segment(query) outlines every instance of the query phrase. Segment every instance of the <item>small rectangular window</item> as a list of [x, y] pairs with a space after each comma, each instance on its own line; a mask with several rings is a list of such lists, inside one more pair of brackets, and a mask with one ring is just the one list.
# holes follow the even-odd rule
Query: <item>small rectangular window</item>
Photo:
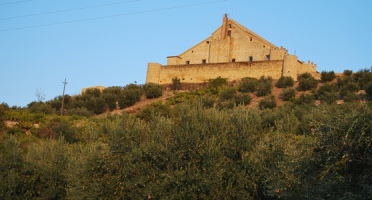
[[202, 64], [206, 64], [206, 59], [203, 59], [202, 62]]
[[269, 62], [270, 58], [270, 55], [266, 55], [266, 58]]
[[230, 29], [227, 33], [228, 36], [231, 36], [231, 31]]
[[250, 37], [250, 41], [252, 41], [252, 37]]
[[209, 44], [211, 42], [207, 41], [206, 40], [206, 44]]
[[249, 61], [252, 62], [253, 60], [253, 56], [249, 56]]
[[234, 59], [233, 57], [232, 62], [235, 62], [235, 58]]
[[190, 64], [190, 61], [186, 61], [186, 64]]

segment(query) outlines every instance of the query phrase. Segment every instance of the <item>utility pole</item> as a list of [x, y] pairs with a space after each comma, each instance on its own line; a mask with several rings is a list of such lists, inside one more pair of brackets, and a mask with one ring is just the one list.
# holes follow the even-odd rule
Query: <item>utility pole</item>
[[66, 77], [64, 81], [65, 82], [62, 82], [64, 85], [62, 99], [61, 113], [61, 117], [63, 115], [64, 105], [64, 101], [65, 89], [67, 82], [66, 81]]

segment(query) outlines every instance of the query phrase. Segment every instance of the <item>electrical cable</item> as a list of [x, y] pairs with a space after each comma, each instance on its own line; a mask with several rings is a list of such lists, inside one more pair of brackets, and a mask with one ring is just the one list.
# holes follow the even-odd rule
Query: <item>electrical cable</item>
[[121, 4], [134, 2], [140, 0], [128, 0], [130, 1], [125, 1], [113, 3], [97, 5], [90, 6], [77, 8], [68, 9], [62, 10], [52, 11], [40, 13], [31, 14], [18, 16], [2, 18], [0, 18], [0, 20], [5, 20], [21, 18], [34, 16], [38, 16], [43, 15], [52, 14], [66, 12], [81, 10], [86, 9], [96, 8], [100, 7], [116, 5]]
[[0, 32], [11, 31], [18, 30], [35, 28], [42, 27], [57, 25], [72, 23], [88, 21], [111, 18], [124, 16], [140, 14], [147, 13], [163, 11], [168, 10], [183, 8], [188, 7], [193, 7], [202, 5], [211, 4], [227, 1], [228, 0], [215, 0], [217, 1], [212, 1], [200, 3], [184, 5], [171, 7], [155, 9], [128, 13], [119, 14], [113, 15], [103, 16], [99, 17], [82, 19], [60, 22], [45, 24], [35, 25], [31, 26], [27, 26], [15, 28], [4, 29], [0, 29]]
[[1, 3], [0, 6], [12, 4], [21, 3], [28, 2], [32, 0], [21, 0], [23, 1], [9, 2], [5, 3]]

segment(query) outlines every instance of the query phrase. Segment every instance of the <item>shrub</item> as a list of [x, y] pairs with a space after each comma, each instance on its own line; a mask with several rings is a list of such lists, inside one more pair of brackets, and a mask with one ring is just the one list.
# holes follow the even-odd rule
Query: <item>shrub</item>
[[338, 77], [337, 79], [337, 83], [336, 83], [339, 89], [340, 88], [344, 86], [349, 83], [352, 83], [353, 82], [353, 78], [349, 76], [346, 76], [342, 77]]
[[358, 94], [351, 92], [347, 92], [343, 94], [342, 97], [345, 102], [355, 102], [360, 100], [360, 96]]
[[103, 94], [110, 93], [115, 95], [116, 96], [120, 95], [122, 91], [122, 87], [118, 86], [113, 86], [105, 88], [102, 92]]
[[328, 71], [322, 71], [321, 74], [321, 81], [324, 82], [330, 82], [334, 80], [336, 76], [334, 72], [335, 71], [331, 71], [327, 72]]
[[210, 79], [209, 82], [208, 88], [216, 88], [220, 87], [224, 85], [227, 85], [227, 78], [216, 77], [218, 78], [214, 79]]
[[182, 89], [182, 85], [180, 79], [177, 77], [173, 78], [172, 79], [172, 83], [170, 87], [172, 90], [180, 90]]
[[31, 113], [39, 113], [48, 114], [52, 114], [56, 113], [56, 110], [49, 104], [41, 102], [32, 102], [28, 104], [28, 107]]
[[223, 101], [224, 100], [229, 100], [234, 98], [236, 92], [235, 88], [231, 87], [224, 89], [221, 93], [219, 98]]
[[283, 76], [277, 81], [276, 86], [276, 87], [281, 88], [292, 87], [294, 84], [294, 80], [292, 77], [284, 76]]
[[329, 104], [332, 103], [334, 103], [336, 101], [337, 97], [336, 90], [337, 92], [337, 85], [335, 84], [325, 83], [327, 84], [322, 85], [318, 90], [316, 94], [316, 98], [321, 101]]
[[252, 99], [250, 95], [248, 94], [240, 93], [242, 94], [237, 94], [234, 99], [235, 99], [235, 105], [249, 105]]
[[345, 96], [347, 94], [357, 92], [359, 91], [359, 87], [358, 84], [351, 82], [349, 83], [348, 83], [341, 87], [339, 90], [341, 96]]
[[101, 97], [95, 97], [97, 98], [92, 98], [92, 100], [94, 104], [93, 110], [94, 114], [101, 114], [105, 112], [107, 108], [107, 106], [105, 100]]
[[232, 100], [228, 100], [224, 101], [218, 101], [217, 105], [215, 106], [219, 109], [230, 109], [234, 108], [235, 104], [236, 103]]
[[367, 98], [370, 99], [372, 98], [372, 81], [368, 82], [364, 87], [364, 89], [366, 93]]
[[258, 80], [254, 78], [250, 78], [246, 77], [248, 78], [243, 78], [241, 84], [239, 86], [238, 91], [245, 93], [251, 92], [252, 93], [256, 91], [258, 86]]
[[259, 107], [261, 110], [264, 109], [270, 109], [275, 108], [277, 104], [274, 95], [269, 95], [271, 96], [266, 97], [259, 102]]
[[365, 85], [371, 81], [372, 81], [372, 74], [371, 70], [367, 69], [361, 69], [363, 70], [359, 70], [356, 74], [355, 72], [353, 76], [354, 77], [354, 81], [358, 83], [361, 89], [365, 89]]
[[306, 104], [310, 104], [314, 103], [315, 98], [314, 95], [310, 94], [308, 94], [302, 93], [298, 99], [297, 97], [294, 101], [295, 104], [301, 105]]
[[215, 102], [215, 98], [214, 97], [210, 95], [207, 95], [203, 97], [202, 100], [203, 107], [207, 108], [211, 108], [213, 107]]
[[293, 88], [285, 88], [280, 95], [280, 98], [285, 101], [288, 101], [295, 97], [296, 92], [295, 91]]
[[[123, 99], [122, 103], [123, 108], [126, 107], [134, 105], [136, 102], [140, 101], [142, 93], [140, 89], [125, 89], [123, 90], [124, 100]], [[158, 89], [161, 90], [161, 88]], [[161, 97], [161, 94], [160, 95]]]
[[271, 94], [272, 90], [272, 78], [270, 77], [266, 78], [262, 76], [258, 81], [258, 86], [256, 95], [259, 97], [269, 95], [267, 94]]
[[87, 89], [86, 89], [84, 93], [83, 94], [83, 95], [87, 95], [95, 97], [99, 97], [101, 94], [101, 90], [97, 88], [89, 88]]
[[300, 74], [298, 77], [299, 84], [298, 89], [298, 90], [303, 91], [309, 90], [315, 88], [317, 88], [318, 81], [309, 73], [307, 71], [306, 73]]
[[351, 76], [353, 73], [353, 71], [351, 70], [344, 70], [343, 75], [346, 76]]
[[158, 84], [152, 83], [147, 83], [144, 87], [144, 91], [147, 99], [148, 98], [157, 98], [161, 96], [162, 96], [162, 86]]
[[93, 114], [92, 113], [91, 111], [88, 111], [88, 109], [84, 107], [80, 107], [82, 108], [77, 108], [69, 109], [68, 111], [68, 115], [73, 116], [80, 116], [89, 117]]
[[160, 116], [167, 117], [171, 117], [172, 115], [172, 111], [169, 106], [162, 103], [162, 101], [157, 101], [159, 102], [152, 103], [151, 106], [149, 106], [145, 108], [138, 113], [137, 112], [136, 117], [148, 122], [152, 120], [155, 117]]
[[115, 94], [111, 93], [103, 93], [102, 96], [103, 99], [105, 100], [106, 104], [110, 111], [114, 110], [116, 108], [116, 104], [117, 98]]

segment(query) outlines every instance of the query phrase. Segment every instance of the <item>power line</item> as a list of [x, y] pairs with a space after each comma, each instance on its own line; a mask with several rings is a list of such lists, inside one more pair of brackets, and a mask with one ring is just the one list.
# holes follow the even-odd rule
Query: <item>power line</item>
[[1, 3], [0, 6], [5, 5], [14, 4], [18, 3], [22, 3], [32, 1], [30, 0], [21, 0], [23, 1], [18, 1], [5, 3]]
[[217, 0], [215, 1], [204, 2], [202, 3], [190, 4], [178, 6], [163, 8], [148, 10], [140, 11], [136, 12], [119, 14], [113, 15], [103, 16], [99, 17], [82, 19], [60, 22], [45, 24], [35, 25], [31, 26], [27, 26], [15, 28], [4, 29], [0, 29], [0, 32], [10, 31], [17, 30], [27, 29], [43, 27], [57, 25], [72, 23], [88, 21], [111, 18], [124, 16], [140, 14], [147, 13], [163, 11], [167, 10], [178, 9], [188, 7], [192, 7], [204, 5], [217, 3], [226, 1], [228, 0]]
[[45, 12], [32, 14], [17, 16], [2, 18], [0, 18], [0, 20], [5, 20], [21, 18], [29, 17], [33, 16], [37, 16], [51, 14], [66, 12], [81, 10], [86, 9], [96, 8], [101, 7], [110, 6], [127, 3], [138, 1], [140, 0], [128, 0], [130, 1], [125, 1], [113, 3], [97, 5], [90, 6], [84, 7], [76, 8], [61, 10]]

